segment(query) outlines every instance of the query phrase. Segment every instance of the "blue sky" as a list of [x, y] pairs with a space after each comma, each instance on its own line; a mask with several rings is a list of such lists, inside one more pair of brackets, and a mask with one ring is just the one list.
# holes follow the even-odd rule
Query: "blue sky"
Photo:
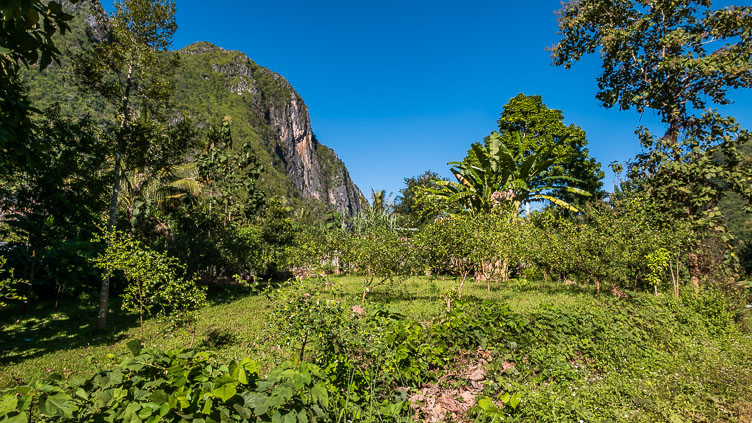
[[[301, 1], [178, 0], [178, 28], [173, 47], [181, 48], [196, 41], [208, 41], [227, 49], [244, 51], [252, 60], [286, 77], [308, 105], [313, 129], [320, 141], [333, 148], [347, 166], [354, 181], [368, 197], [371, 188], [395, 193], [404, 186], [403, 179], [430, 169], [449, 177], [447, 162], [462, 159], [470, 145], [492, 131], [504, 104], [518, 93], [541, 95], [546, 106], [563, 110], [565, 122], [580, 125], [588, 134], [590, 153], [600, 161], [607, 175], [604, 186], [611, 191], [614, 178], [607, 166], [612, 161], [626, 161], [640, 150], [634, 131], [639, 124], [653, 125], [658, 121], [652, 114], [603, 109], [595, 98], [596, 78], [601, 67], [597, 56], [590, 57], [568, 70], [553, 66], [546, 48], [557, 42], [556, 10], [560, 8], [560, 0], [538, 0], [533, 2], [388, 0], [377, 2], [343, 1]], [[736, 103], [722, 110], [734, 116], [747, 128], [752, 128], [752, 92], [746, 90], [731, 94]], [[715, 1], [714, 8], [736, 3]], [[111, 9], [111, 0], [103, 1], [106, 8]]]

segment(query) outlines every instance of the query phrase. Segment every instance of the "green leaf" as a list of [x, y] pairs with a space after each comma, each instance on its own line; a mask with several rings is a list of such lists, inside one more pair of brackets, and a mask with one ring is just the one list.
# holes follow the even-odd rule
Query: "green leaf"
[[202, 414], [207, 415], [211, 414], [212, 410], [213, 403], [211, 399], [212, 398], [208, 398], [205, 403], [203, 408], [202, 409]]
[[254, 413], [259, 416], [264, 415], [268, 410], [269, 406], [267, 402], [267, 396], [265, 393], [257, 392], [249, 392], [243, 394], [246, 402], [244, 403], [249, 407], [254, 408]]
[[516, 409], [519, 404], [521, 400], [521, 394], [522, 393], [518, 392], [511, 396], [508, 404], [512, 409]]
[[0, 416], [3, 416], [15, 411], [18, 403], [18, 401], [15, 394], [4, 394], [0, 399]]
[[149, 397], [152, 402], [159, 404], [165, 403], [169, 400], [169, 396], [166, 392], [162, 390], [158, 390], [151, 394]]
[[56, 394], [43, 396], [40, 401], [40, 411], [45, 414], [51, 416], [58, 416], [66, 418], [73, 418], [73, 413], [76, 409], [71, 397], [62, 392], [54, 393]]
[[328, 403], [329, 399], [327, 390], [320, 384], [316, 384], [312, 387], [310, 392], [314, 401], [320, 402], [324, 407], [328, 407]]
[[141, 407], [140, 403], [131, 402], [127, 407], [122, 417], [122, 421], [128, 423], [141, 423], [141, 419], [138, 413]]
[[27, 423], [28, 421], [28, 417], [26, 413], [21, 413], [19, 414], [8, 418], [4, 420], [3, 419], [3, 423]]
[[126, 343], [126, 345], [129, 350], [134, 356], [139, 355], [142, 349], [142, 347], [141, 340], [135, 339]]
[[233, 360], [229, 366], [229, 372], [232, 377], [239, 382], [243, 384], [247, 384], [248, 382], [245, 371], [243, 367], [239, 365], [237, 361]]
[[494, 410], [495, 406], [491, 400], [487, 397], [482, 397], [484, 398], [479, 399], [477, 404], [482, 410], [487, 411]]
[[212, 390], [213, 394], [224, 402], [225, 402], [234, 396], [237, 392], [236, 388], [237, 382], [231, 383], [226, 383]]

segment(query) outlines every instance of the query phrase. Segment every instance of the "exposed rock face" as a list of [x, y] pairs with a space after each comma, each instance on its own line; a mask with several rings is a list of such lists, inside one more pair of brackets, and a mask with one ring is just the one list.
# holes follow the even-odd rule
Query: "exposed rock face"
[[322, 199], [320, 164], [315, 160], [313, 136], [306, 106], [295, 93], [291, 93], [289, 100], [283, 108], [271, 108], [270, 113], [270, 123], [277, 133], [282, 147], [283, 159], [287, 166], [288, 173], [301, 191], [318, 200]]
[[[270, 123], [277, 133], [280, 141], [282, 155], [289, 174], [298, 189], [307, 196], [332, 205], [341, 213], [350, 216], [357, 214], [361, 207], [363, 195], [351, 180], [346, 168], [335, 155], [333, 163], [325, 163], [333, 169], [328, 169], [329, 177], [325, 177], [322, 167], [323, 163], [319, 155], [324, 152], [324, 147], [319, 145], [313, 134], [307, 107], [296, 93], [292, 92], [288, 102], [281, 108], [273, 107], [270, 111]], [[329, 154], [334, 155], [333, 151], [329, 150]]]
[[[236, 56], [228, 63], [211, 63], [211, 70], [226, 77], [225, 88], [236, 95], [247, 96], [274, 134], [274, 152], [285, 166], [286, 172], [299, 192], [305, 197], [317, 200], [329, 205], [333, 209], [347, 216], [353, 216], [362, 208], [364, 196], [351, 179], [345, 166], [332, 150], [318, 143], [313, 133], [307, 106], [285, 78], [258, 65], [242, 53], [223, 50], [208, 43], [196, 43], [181, 50], [192, 55], [199, 55], [209, 52], [220, 52]], [[270, 84], [273, 88], [274, 96], [268, 96]]]

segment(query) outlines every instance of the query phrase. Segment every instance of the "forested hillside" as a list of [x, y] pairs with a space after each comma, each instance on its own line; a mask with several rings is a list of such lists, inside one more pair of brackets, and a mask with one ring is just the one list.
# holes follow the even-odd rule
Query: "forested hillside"
[[[333, 150], [319, 142], [313, 132], [306, 105], [287, 80], [274, 72], [258, 65], [241, 52], [229, 51], [205, 42], [198, 42], [178, 51], [164, 54], [180, 56], [173, 71], [175, 90], [169, 107], [176, 120], [181, 113], [189, 117], [201, 128], [219, 125], [227, 115], [232, 119], [234, 137], [242, 142], [250, 141], [253, 152], [265, 170], [261, 178], [261, 187], [272, 195], [287, 197], [293, 206], [310, 208], [321, 216], [326, 209], [338, 211], [346, 216], [353, 216], [361, 209], [364, 198], [357, 186], [353, 183], [345, 166]], [[70, 35], [56, 38], [63, 54], [60, 66], [53, 65], [41, 72], [32, 69], [24, 73], [31, 97], [38, 106], [43, 107], [59, 103], [63, 114], [80, 116], [87, 113], [96, 121], [104, 121], [112, 118], [113, 114], [109, 107], [99, 96], [81, 88], [75, 81], [73, 65], [76, 56], [103, 38], [108, 30], [101, 5], [96, 1], [75, 3], [63, 2], [63, 8], [73, 15]], [[186, 161], [190, 161], [193, 152], [189, 152]]]

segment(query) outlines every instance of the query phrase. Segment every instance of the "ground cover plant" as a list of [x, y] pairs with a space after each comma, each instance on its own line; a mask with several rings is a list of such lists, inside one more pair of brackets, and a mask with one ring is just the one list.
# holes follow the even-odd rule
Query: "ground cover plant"
[[[159, 414], [166, 420], [184, 416], [218, 420], [224, 412], [239, 422], [254, 416], [264, 420], [295, 413], [296, 419], [383, 421], [500, 421], [621, 421], [736, 421], [747, 416], [752, 375], [751, 336], [745, 327], [748, 317], [730, 310], [724, 296], [709, 290], [700, 296], [685, 291], [681, 297], [632, 292], [624, 299], [610, 294], [595, 300], [588, 286], [515, 280], [489, 291], [484, 282], [468, 282], [463, 301], [455, 299], [447, 312], [444, 291], [453, 292], [458, 281], [414, 277], [403, 284], [401, 292], [375, 290], [361, 303], [361, 278], [346, 277], [292, 284], [271, 292], [237, 298], [219, 297], [198, 318], [197, 349], [181, 351], [190, 335], [187, 331], [170, 332], [157, 318], [146, 320], [145, 350], [132, 342], [138, 330], [134, 318], [118, 338], [101, 340], [99, 345], [66, 349], [69, 340], [84, 336], [75, 321], [67, 324], [71, 339], [27, 341], [5, 336], [29, 327], [25, 336], [37, 335], [64, 318], [21, 321], [2, 335], [15, 345], [3, 351], [3, 383], [7, 388], [8, 416], [27, 413], [83, 419], [108, 413], [126, 420], [139, 413], [144, 421]], [[96, 393], [121, 389], [127, 399], [119, 409]], [[204, 392], [190, 400], [179, 400], [188, 388]], [[170, 371], [164, 381], [150, 373], [161, 367]], [[191, 376], [186, 386], [175, 381], [179, 371]], [[24, 358], [25, 349], [37, 349], [35, 358]], [[260, 395], [275, 398], [266, 409]], [[57, 326], [49, 334], [64, 332]], [[81, 387], [88, 396], [75, 394]], [[238, 316], [231, 323], [224, 316]]]

